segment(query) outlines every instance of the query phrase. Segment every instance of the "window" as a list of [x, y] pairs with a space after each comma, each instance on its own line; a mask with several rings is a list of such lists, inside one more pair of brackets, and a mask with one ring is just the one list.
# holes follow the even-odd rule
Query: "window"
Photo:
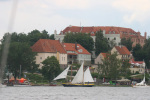
[[109, 41], [109, 38], [108, 39]]
[[65, 58], [64, 56], [64, 60], [65, 62]]
[[116, 40], [115, 36], [114, 39], [115, 40]]
[[42, 57], [39, 58], [42, 60]]

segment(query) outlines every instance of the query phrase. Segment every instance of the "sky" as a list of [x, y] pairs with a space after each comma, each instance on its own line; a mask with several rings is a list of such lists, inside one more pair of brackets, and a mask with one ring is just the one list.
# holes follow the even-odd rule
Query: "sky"
[[26, 34], [36, 29], [40, 31], [46, 30], [49, 34], [53, 34], [55, 29], [59, 34], [61, 32], [60, 31], [65, 29], [66, 27], [70, 25], [75, 26], [113, 26], [130, 28], [136, 31], [136, 32], [140, 31], [143, 36], [145, 31], [150, 37], [150, 0], [0, 0], [0, 39], [3, 37], [4, 33], [9, 32], [26, 33]]

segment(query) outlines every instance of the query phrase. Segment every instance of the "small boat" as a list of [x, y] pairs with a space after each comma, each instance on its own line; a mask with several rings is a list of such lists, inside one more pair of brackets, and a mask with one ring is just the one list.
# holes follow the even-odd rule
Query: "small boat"
[[[90, 72], [89, 67], [87, 68], [85, 72], [84, 71], [84, 62], [83, 62], [79, 69], [77, 73], [73, 79], [72, 82], [67, 83], [63, 83], [61, 84], [65, 87], [90, 87], [94, 86], [94, 83], [93, 85], [94, 81], [92, 77]], [[58, 74], [58, 78], [57, 76], [54, 80], [62, 78], [66, 78], [67, 76], [67, 72], [68, 74], [69, 66], [67, 69], [63, 71], [59, 76]]]
[[6, 87], [6, 85], [0, 84], [0, 88], [2, 88]]
[[131, 87], [150, 87], [146, 84], [145, 79], [145, 62], [143, 63], [144, 71], [144, 77], [142, 81], [141, 82], [134, 85]]

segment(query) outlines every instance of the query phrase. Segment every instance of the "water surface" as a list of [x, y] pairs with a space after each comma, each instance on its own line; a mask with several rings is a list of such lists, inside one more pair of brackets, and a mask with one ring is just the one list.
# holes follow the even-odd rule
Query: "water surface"
[[10, 87], [0, 88], [0, 100], [150, 100], [150, 87], [146, 88], [141, 88], [123, 87], [71, 87], [53, 86], [32, 86], [30, 87]]

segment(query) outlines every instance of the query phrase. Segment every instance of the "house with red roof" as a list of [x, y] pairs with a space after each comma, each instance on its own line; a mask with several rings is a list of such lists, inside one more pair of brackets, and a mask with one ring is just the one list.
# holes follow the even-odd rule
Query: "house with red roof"
[[39, 40], [31, 47], [33, 52], [37, 52], [36, 60], [36, 64], [39, 64], [40, 65], [39, 68], [42, 68], [42, 62], [48, 57], [55, 56], [59, 62], [60, 66], [64, 68], [65, 67], [67, 66], [67, 53], [63, 46], [62, 45], [58, 40], [42, 39]]
[[105, 57], [106, 58], [108, 54], [109, 53], [100, 53], [95, 60], [95, 64], [102, 64], [103, 63], [102, 59], [103, 61]]
[[76, 63], [81, 64], [84, 60], [85, 64], [86, 65], [90, 65], [91, 63], [91, 53], [88, 52], [84, 47], [79, 44], [75, 43], [62, 43], [64, 48], [66, 51], [68, 55], [67, 59], [68, 57], [67, 61], [68, 59], [68, 64], [72, 64]]
[[144, 63], [146, 62], [142, 61], [135, 61], [132, 57], [132, 59], [130, 59], [129, 63], [132, 65], [130, 67], [131, 73], [137, 73], [135, 72], [144, 73], [145, 69]]
[[62, 41], [65, 35], [65, 34], [70, 33], [76, 34], [77, 33], [90, 33], [90, 34], [94, 41], [95, 43], [95, 38], [96, 38], [95, 36], [96, 32], [102, 30], [103, 32], [104, 37], [108, 39], [110, 41], [115, 41], [113, 42], [117, 44], [115, 45], [119, 45], [121, 39], [124, 38], [131, 38], [131, 40], [133, 43], [132, 47], [133, 46], [137, 45], [135, 44], [140, 44], [142, 47], [145, 43], [146, 37], [147, 37], [147, 33], [145, 31], [144, 36], [143, 35], [142, 37], [140, 32], [135, 32], [133, 29], [129, 28], [120, 27], [110, 26], [91, 26], [87, 27], [75, 26], [71, 26], [71, 25], [67, 27], [57, 35], [57, 33], [55, 30], [55, 40], [59, 40]]
[[127, 50], [126, 46], [116, 46], [111, 50], [111, 54], [115, 53], [116, 52], [118, 56], [116, 57], [119, 59], [126, 60], [130, 60], [132, 56], [132, 55], [128, 49]]

